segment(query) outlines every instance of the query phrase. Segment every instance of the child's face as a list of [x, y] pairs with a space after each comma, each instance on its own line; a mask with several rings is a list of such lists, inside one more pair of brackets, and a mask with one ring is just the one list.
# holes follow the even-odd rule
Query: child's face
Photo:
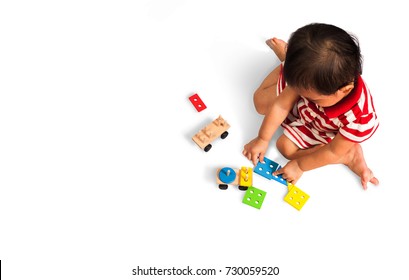
[[296, 88], [297, 93], [302, 97], [303, 97], [316, 104], [322, 107], [328, 107], [332, 106], [336, 104], [347, 95], [343, 92], [339, 90], [333, 94], [329, 95], [325, 95], [320, 93], [315, 90], [311, 90], [311, 89], [308, 90], [300, 88]]

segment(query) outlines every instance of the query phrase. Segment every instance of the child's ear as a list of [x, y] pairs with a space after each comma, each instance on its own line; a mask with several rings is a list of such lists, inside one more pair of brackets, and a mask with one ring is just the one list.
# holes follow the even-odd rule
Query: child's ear
[[349, 84], [339, 89], [338, 92], [340, 94], [343, 96], [345, 96], [349, 94], [354, 88], [354, 84], [352, 83]]

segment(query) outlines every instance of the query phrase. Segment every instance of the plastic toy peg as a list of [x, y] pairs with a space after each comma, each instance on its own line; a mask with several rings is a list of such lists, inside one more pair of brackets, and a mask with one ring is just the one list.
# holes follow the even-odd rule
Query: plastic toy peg
[[296, 186], [289, 183], [288, 186], [289, 190], [287, 194], [284, 198], [284, 202], [285, 201], [298, 210], [302, 210], [301, 209], [307, 201], [308, 200], [310, 196]]
[[244, 196], [242, 201], [243, 203], [258, 209], [260, 209], [263, 203], [264, 199], [266, 195], [266, 192], [262, 190], [256, 188], [252, 186], [248, 188]]
[[226, 184], [230, 184], [231, 183], [235, 180], [236, 176], [236, 172], [231, 168], [227, 167], [225, 167], [221, 169], [218, 174], [220, 181], [221, 181]]
[[189, 99], [198, 112], [202, 112], [201, 111], [207, 108], [206, 106], [197, 93], [195, 93], [195, 94], [189, 97]]
[[253, 175], [253, 169], [248, 167], [242, 167], [240, 171], [240, 186], [244, 186], [248, 187], [252, 185], [253, 178], [252, 173]]
[[277, 176], [273, 175], [273, 171], [274, 172], [282, 167], [277, 163], [272, 160], [265, 157], [264, 158], [264, 163], [263, 163], [259, 161], [257, 165], [254, 168], [254, 172], [270, 180], [272, 179], [282, 184], [287, 186], [287, 184], [286, 180], [282, 178], [282, 175]]

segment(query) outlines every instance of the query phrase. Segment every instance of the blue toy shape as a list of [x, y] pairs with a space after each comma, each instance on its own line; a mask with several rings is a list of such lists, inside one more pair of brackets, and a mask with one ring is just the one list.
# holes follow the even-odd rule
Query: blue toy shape
[[236, 177], [236, 173], [233, 169], [228, 167], [225, 167], [221, 169], [218, 175], [220, 180], [221, 181], [226, 184], [229, 184], [234, 181]]
[[268, 158], [264, 157], [264, 163], [263, 163], [259, 161], [255, 168], [253, 169], [255, 173], [256, 173], [267, 179], [271, 180], [272, 179], [286, 186], [287, 186], [287, 184], [286, 180], [282, 178], [282, 175], [274, 176], [272, 173], [281, 168], [281, 166], [277, 163]]
[[272, 173], [276, 171], [279, 167], [279, 164], [265, 157], [264, 158], [264, 162], [263, 164], [260, 160], [254, 169], [254, 172], [270, 180], [274, 177], [273, 176]]

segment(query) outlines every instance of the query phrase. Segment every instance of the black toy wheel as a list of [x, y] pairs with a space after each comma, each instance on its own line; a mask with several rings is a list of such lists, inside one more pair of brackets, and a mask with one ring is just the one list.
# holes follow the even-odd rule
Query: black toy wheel
[[204, 149], [205, 152], [208, 152], [212, 147], [211, 143], [210, 145], [209, 143]]
[[228, 185], [226, 184], [219, 184], [219, 188], [222, 190], [224, 190], [228, 189]]
[[244, 186], [239, 186], [239, 188], [238, 186], [239, 190], [245, 191], [249, 188], [248, 187]]
[[229, 133], [226, 131], [222, 133], [220, 137], [222, 138], [220, 139], [225, 139], [228, 135]]

